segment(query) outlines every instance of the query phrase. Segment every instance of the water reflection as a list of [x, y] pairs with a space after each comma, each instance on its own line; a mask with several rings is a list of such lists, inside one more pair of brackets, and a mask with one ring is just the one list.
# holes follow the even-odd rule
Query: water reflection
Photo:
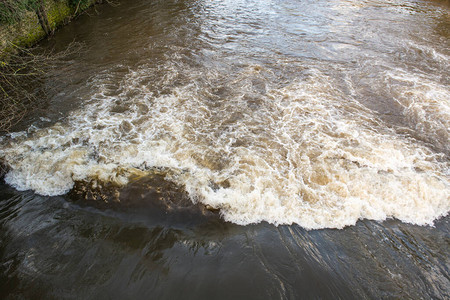
[[3, 186], [1, 192], [1, 225], [2, 295], [50, 298], [67, 298], [74, 297], [88, 299], [125, 298], [142, 299], [149, 297], [163, 299], [185, 298], [208, 299], [227, 299], [231, 297], [289, 299], [299, 296], [310, 297], [357, 299], [379, 297], [419, 298], [426, 295], [438, 298], [446, 296], [448, 284], [446, 265], [448, 261], [448, 219], [440, 221], [435, 229], [404, 224], [393, 220], [382, 223], [364, 221], [344, 230], [306, 231], [297, 226], [274, 226], [262, 224], [243, 227], [224, 222], [217, 218], [204, 218], [202, 223], [163, 222], [169, 212], [161, 213], [161, 220], [156, 224], [154, 219], [126, 209], [100, 209], [67, 201], [64, 197], [42, 197], [29, 193], [20, 193]]
[[[21, 192], [2, 184], [0, 190], [0, 298], [85, 299], [304, 299], [443, 298], [449, 297], [449, 217], [436, 221], [435, 227], [410, 225], [391, 218], [383, 222], [362, 220], [341, 230], [329, 229], [308, 231], [297, 225], [274, 226], [265, 222], [240, 226], [224, 221], [221, 214], [233, 205], [251, 217], [271, 211], [270, 203], [281, 203], [281, 212], [297, 214], [296, 222], [307, 220], [320, 227], [345, 226], [370, 215], [370, 196], [382, 194], [381, 200], [398, 193], [400, 201], [374, 202], [380, 220], [398, 213], [411, 222], [427, 223], [418, 217], [430, 211], [446, 211], [445, 193], [448, 161], [448, 39], [448, 18], [442, 8], [415, 1], [129, 1], [122, 1], [119, 7], [103, 6], [99, 15], [84, 16], [61, 30], [46, 46], [63, 49], [74, 37], [86, 43], [86, 53], [68, 58], [68, 65], [54, 73], [64, 81], [49, 103], [49, 128], [32, 128], [9, 142], [16, 143], [19, 155], [12, 155], [10, 165], [27, 161], [19, 167], [30, 181], [45, 178], [33, 187], [41, 188], [61, 174], [67, 174], [69, 194], [47, 198], [28, 191]], [[234, 199], [242, 205], [224, 201], [214, 210], [202, 196], [233, 190], [243, 193]], [[247, 201], [249, 194], [259, 200], [258, 188], [270, 195], [263, 204]], [[358, 190], [357, 197], [348, 197], [342, 183], [350, 177], [346, 192]], [[111, 180], [126, 174], [128, 182], [122, 186]], [[343, 203], [357, 212], [341, 216]], [[298, 214], [299, 208], [314, 206], [318, 209]], [[405, 195], [404, 190], [420, 197], [415, 202]], [[29, 153], [48, 159], [39, 164]], [[280, 213], [280, 224], [293, 222]], [[420, 180], [429, 171], [433, 179]], [[382, 161], [379, 168], [371, 159]], [[440, 177], [440, 186], [431, 180]], [[102, 174], [97, 167], [106, 166]]]

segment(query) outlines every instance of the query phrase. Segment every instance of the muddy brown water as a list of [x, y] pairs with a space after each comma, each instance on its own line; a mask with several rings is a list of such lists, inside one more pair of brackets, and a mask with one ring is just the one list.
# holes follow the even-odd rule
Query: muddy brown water
[[0, 297], [10, 299], [443, 299], [450, 298], [449, 262], [449, 212], [450, 44], [450, 15], [447, 1], [337, 1], [207, 0], [177, 1], [123, 0], [115, 5], [98, 5], [42, 43], [42, 49], [63, 50], [74, 40], [85, 45], [82, 54], [71, 54], [49, 74], [47, 105], [1, 139], [0, 157], [9, 169], [0, 188]]

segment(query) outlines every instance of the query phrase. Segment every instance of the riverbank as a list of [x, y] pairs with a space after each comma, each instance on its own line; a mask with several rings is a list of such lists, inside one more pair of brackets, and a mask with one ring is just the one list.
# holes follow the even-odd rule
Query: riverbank
[[88, 8], [95, 4], [103, 2], [102, 0], [5, 0], [0, 2], [0, 132], [6, 132], [45, 102], [47, 89], [42, 84], [46, 77], [48, 71], [61, 56], [67, 55], [77, 48], [74, 43], [61, 53], [36, 54], [28, 49], [47, 36], [51, 35], [60, 27], [79, 15]]
[[[0, 11], [2, 15], [2, 23], [0, 23], [0, 56], [5, 55], [17, 47], [29, 47], [34, 45], [41, 40], [52, 33], [58, 28], [67, 23], [88, 8], [95, 4], [102, 3], [102, 0], [81, 0], [77, 1], [71, 0], [43, 0], [39, 1], [29, 1], [35, 4], [27, 6], [25, 3], [23, 7], [7, 7], [8, 1], [1, 4]], [[12, 5], [20, 5], [18, 4], [9, 4]], [[22, 1], [24, 3], [28, 1]]]

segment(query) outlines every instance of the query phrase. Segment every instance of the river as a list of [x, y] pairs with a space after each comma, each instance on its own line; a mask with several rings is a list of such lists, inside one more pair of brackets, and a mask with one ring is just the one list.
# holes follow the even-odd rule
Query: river
[[124, 0], [97, 7], [66, 26], [42, 44], [42, 49], [64, 49], [73, 41], [84, 43], [83, 53], [71, 53], [59, 67], [52, 70], [46, 83], [49, 92], [45, 111], [40, 111], [0, 139], [0, 157], [9, 169], [0, 188], [0, 297], [39, 299], [439, 299], [450, 298], [449, 218], [450, 202], [450, 9], [446, 1], [427, 1], [173, 0]]

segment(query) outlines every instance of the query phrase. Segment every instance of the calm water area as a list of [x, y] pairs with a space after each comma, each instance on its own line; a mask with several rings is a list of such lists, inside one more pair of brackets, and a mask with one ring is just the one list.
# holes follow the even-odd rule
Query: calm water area
[[71, 53], [50, 72], [44, 84], [48, 91], [45, 107], [36, 111], [11, 132], [0, 137], [0, 159], [9, 169], [0, 186], [0, 299], [450, 299], [450, 227], [448, 213], [450, 206], [450, 13], [449, 1], [351, 0], [122, 0], [94, 7], [41, 43], [39, 51], [63, 51], [74, 41], [83, 45], [81, 53]]

